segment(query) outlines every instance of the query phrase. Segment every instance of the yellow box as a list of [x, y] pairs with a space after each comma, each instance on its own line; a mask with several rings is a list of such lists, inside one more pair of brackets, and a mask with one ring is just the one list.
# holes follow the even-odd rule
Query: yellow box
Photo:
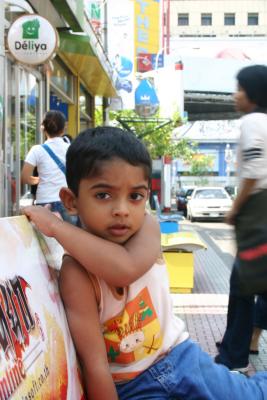
[[171, 252], [162, 252], [167, 266], [170, 284], [170, 289], [171, 293], [190, 293], [194, 285], [194, 260], [192, 252], [180, 252], [175, 251]]

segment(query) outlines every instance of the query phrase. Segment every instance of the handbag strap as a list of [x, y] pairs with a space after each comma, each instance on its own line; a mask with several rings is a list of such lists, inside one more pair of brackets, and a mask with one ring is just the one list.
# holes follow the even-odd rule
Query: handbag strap
[[64, 174], [65, 176], [66, 174], [66, 170], [65, 166], [56, 155], [47, 144], [43, 144], [42, 146], [57, 165]]

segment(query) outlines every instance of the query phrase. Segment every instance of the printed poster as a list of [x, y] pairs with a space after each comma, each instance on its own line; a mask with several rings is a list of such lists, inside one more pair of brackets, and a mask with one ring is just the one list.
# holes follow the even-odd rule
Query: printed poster
[[25, 216], [0, 219], [0, 362], [0, 400], [14, 399], [19, 400], [30, 400], [34, 399], [51, 400], [86, 400], [83, 392], [74, 347], [70, 335], [63, 306], [59, 294], [57, 283], [57, 270], [48, 266], [44, 253], [49, 253], [49, 248], [45, 241], [41, 240], [41, 247], [35, 232]]
[[110, 0], [107, 2], [108, 24], [108, 55], [113, 67], [113, 69], [115, 76], [115, 87], [120, 98], [122, 109], [134, 109], [134, 82], [135, 80], [134, 71], [134, 3], [130, 0]]

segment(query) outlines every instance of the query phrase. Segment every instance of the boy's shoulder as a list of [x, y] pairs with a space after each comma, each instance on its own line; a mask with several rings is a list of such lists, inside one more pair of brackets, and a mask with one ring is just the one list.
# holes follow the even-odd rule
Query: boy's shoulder
[[82, 265], [68, 254], [64, 254], [61, 268], [59, 272], [59, 277], [58, 279], [60, 291], [63, 297], [63, 298], [73, 290], [74, 286], [76, 291], [79, 287], [81, 280], [86, 280], [88, 285], [92, 285], [91, 286], [95, 294], [95, 298], [98, 305], [99, 305], [101, 296], [100, 293], [100, 289], [99, 284], [97, 279], [94, 275], [87, 271], [85, 269]]

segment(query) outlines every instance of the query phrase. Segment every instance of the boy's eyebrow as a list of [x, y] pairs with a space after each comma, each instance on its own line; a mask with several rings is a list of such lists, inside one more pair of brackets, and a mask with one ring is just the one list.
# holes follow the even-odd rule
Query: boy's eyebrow
[[[116, 187], [117, 186], [106, 183], [100, 183], [102, 182], [95, 184], [91, 186], [91, 189], [105, 188], [109, 189], [116, 188]], [[144, 184], [141, 184], [139, 185], [134, 186], [130, 189], [139, 190], [141, 189], [148, 190], [148, 185]]]

